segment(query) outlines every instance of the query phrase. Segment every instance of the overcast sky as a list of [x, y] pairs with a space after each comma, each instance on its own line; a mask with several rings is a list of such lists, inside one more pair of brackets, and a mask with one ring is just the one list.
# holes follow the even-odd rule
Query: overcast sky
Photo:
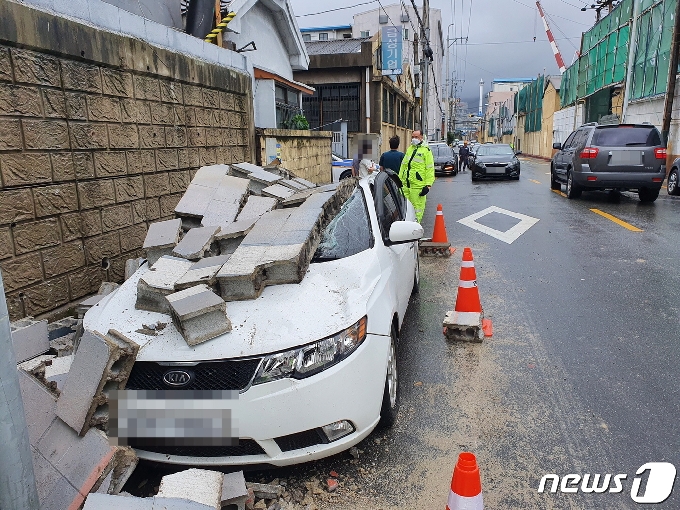
[[[451, 70], [456, 72], [454, 78], [465, 80], [458, 95], [464, 100], [472, 100], [471, 106], [476, 111], [480, 77], [485, 80], [485, 94], [489, 90], [491, 80], [495, 78], [533, 77], [539, 74], [559, 74], [558, 69], [534, 0], [430, 0], [430, 7], [442, 9], [443, 32], [446, 39], [446, 28], [451, 22], [455, 25], [449, 29], [450, 38], [468, 36], [468, 46], [454, 45], [449, 53]], [[595, 12], [590, 9], [583, 13], [580, 9], [587, 4], [581, 0], [542, 0], [541, 4], [548, 17], [551, 28], [567, 67], [572, 63], [582, 32], [587, 30], [594, 24]], [[321, 14], [306, 16], [302, 15], [359, 4], [369, 0], [291, 0], [300, 27], [351, 24], [353, 14], [379, 7], [378, 0], [351, 8]], [[391, 5], [398, 1], [380, 0], [383, 5]], [[416, 0], [416, 4], [420, 7], [423, 0]]]

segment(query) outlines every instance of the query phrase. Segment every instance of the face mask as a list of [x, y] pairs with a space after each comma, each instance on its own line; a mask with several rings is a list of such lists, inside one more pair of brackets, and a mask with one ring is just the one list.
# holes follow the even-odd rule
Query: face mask
[[412, 143], [413, 145], [417, 145], [418, 144], [422, 142], [417, 138], [412, 138]]

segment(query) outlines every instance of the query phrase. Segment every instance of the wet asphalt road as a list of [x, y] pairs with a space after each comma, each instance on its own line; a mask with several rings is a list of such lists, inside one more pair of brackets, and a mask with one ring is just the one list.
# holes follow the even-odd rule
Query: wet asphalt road
[[[286, 480], [291, 491], [302, 490], [310, 479], [325, 481], [330, 469], [339, 473], [340, 491], [318, 502], [319, 508], [367, 508], [444, 509], [453, 467], [459, 452], [469, 450], [479, 458], [486, 509], [535, 508], [638, 508], [629, 496], [635, 472], [643, 463], [667, 461], [680, 468], [680, 274], [677, 270], [680, 240], [680, 201], [663, 192], [654, 205], [641, 205], [633, 193], [616, 199], [605, 193], [585, 193], [581, 199], [571, 201], [550, 190], [547, 163], [523, 159], [521, 181], [471, 183], [469, 173], [438, 179], [431, 191], [423, 224], [427, 235], [432, 232], [436, 203], [442, 203], [450, 242], [458, 249], [452, 258], [421, 258], [421, 291], [411, 302], [400, 336], [401, 410], [393, 429], [376, 431], [360, 445], [358, 460], [346, 453], [305, 465], [266, 472], [247, 473], [246, 478], [255, 481]], [[482, 304], [487, 317], [493, 320], [494, 336], [480, 344], [454, 344], [443, 339], [441, 323], [446, 311], [454, 307], [462, 250], [466, 245], [473, 249]], [[539, 494], [537, 490], [542, 475], [547, 474], [627, 474], [621, 494]], [[540, 220], [510, 245], [456, 221], [493, 205]], [[478, 222], [503, 231], [518, 221], [496, 213]], [[643, 230], [635, 233], [589, 210], [597, 208]], [[680, 508], [679, 481], [667, 502], [649, 508]]]

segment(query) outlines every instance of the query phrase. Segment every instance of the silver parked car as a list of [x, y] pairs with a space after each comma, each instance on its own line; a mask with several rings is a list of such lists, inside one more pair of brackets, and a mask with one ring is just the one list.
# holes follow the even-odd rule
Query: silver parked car
[[570, 199], [579, 197], [584, 190], [637, 190], [641, 202], [653, 202], [657, 198], [665, 176], [666, 149], [662, 143], [659, 131], [651, 124], [632, 124], [600, 125], [596, 123], [590, 123], [582, 126], [570, 135], [563, 145], [558, 143], [553, 144], [553, 148], [559, 151], [553, 157], [551, 167], [551, 189], [560, 189], [562, 182], [566, 184], [566, 194]]

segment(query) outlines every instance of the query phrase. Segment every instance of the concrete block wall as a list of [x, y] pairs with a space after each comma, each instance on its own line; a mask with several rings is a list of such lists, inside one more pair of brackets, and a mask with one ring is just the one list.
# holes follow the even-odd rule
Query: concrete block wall
[[331, 182], [331, 151], [332, 133], [327, 131], [287, 130], [281, 129], [257, 129], [256, 133], [257, 155], [257, 164], [261, 165], [266, 164], [266, 157], [265, 138], [275, 138], [281, 146], [281, 166], [291, 171], [297, 176], [317, 184], [326, 184]]
[[169, 218], [197, 168], [209, 164], [253, 161], [254, 135], [250, 79], [245, 73], [123, 35], [110, 32], [12, 2], [1, 2], [0, 7], [0, 259], [11, 320], [42, 314], [96, 292], [102, 281], [123, 281], [125, 260], [139, 256], [149, 222]]

